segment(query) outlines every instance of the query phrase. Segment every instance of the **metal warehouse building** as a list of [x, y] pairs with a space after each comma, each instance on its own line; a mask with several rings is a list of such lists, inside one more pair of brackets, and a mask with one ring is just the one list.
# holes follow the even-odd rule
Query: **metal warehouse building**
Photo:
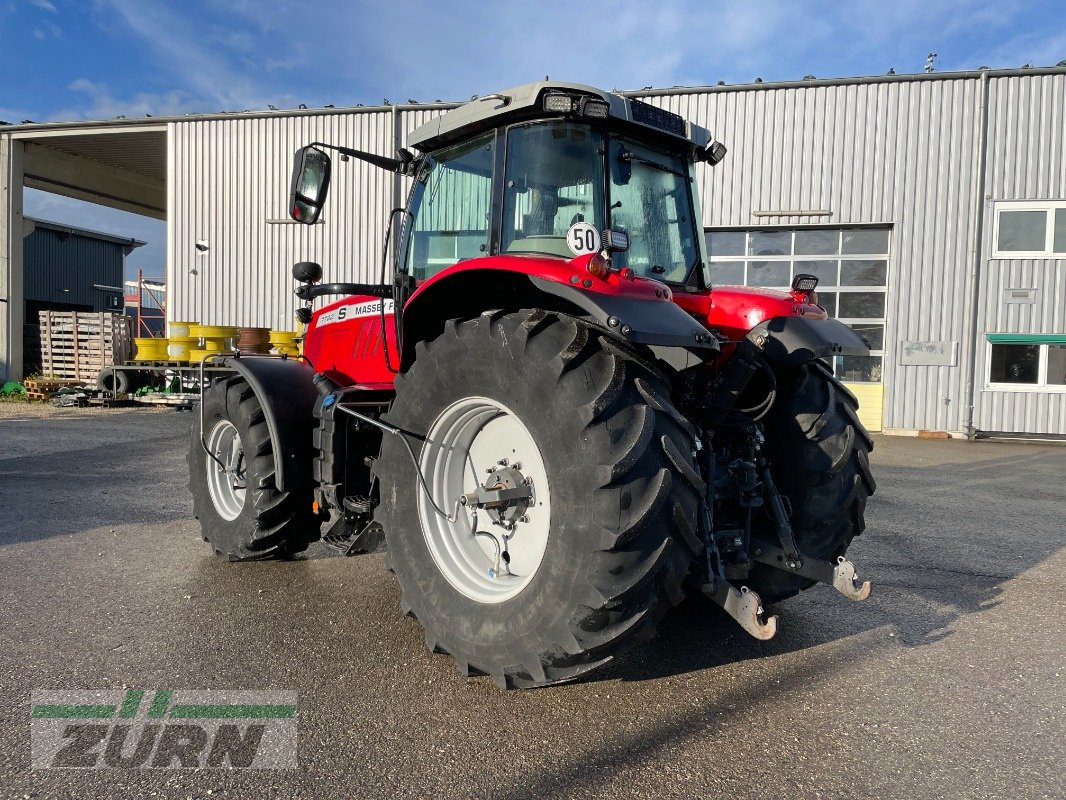
[[37, 310], [66, 310], [89, 311], [122, 310], [125, 256], [146, 243], [138, 240], [26, 217], [24, 231], [23, 291], [26, 323], [33, 323]]
[[[785, 287], [796, 271], [820, 276], [819, 293], [831, 313], [864, 331], [876, 349], [870, 357], [841, 359], [836, 370], [859, 394], [868, 426], [890, 432], [945, 431], [958, 435], [991, 432], [1066, 435], [1066, 68], [1001, 70], [686, 88], [629, 93], [707, 127], [731, 149], [723, 164], [697, 167], [713, 277], [719, 282]], [[208, 323], [290, 327], [295, 305], [288, 268], [295, 260], [318, 260], [333, 280], [374, 280], [389, 210], [403, 203], [406, 181], [359, 162], [337, 165], [330, 204], [321, 223], [310, 228], [290, 223], [285, 210], [292, 155], [296, 147], [316, 139], [390, 155], [414, 128], [451, 106], [440, 104], [228, 114], [0, 128], [0, 217], [0, 375], [19, 373], [22, 294], [21, 187], [30, 186], [166, 219], [169, 317]]]

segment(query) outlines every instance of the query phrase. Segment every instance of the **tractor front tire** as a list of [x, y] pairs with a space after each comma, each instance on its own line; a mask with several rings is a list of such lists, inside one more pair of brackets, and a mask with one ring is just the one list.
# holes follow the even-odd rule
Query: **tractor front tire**
[[[234, 376], [213, 383], [203, 392], [203, 438], [218, 460], [207, 455], [202, 444], [199, 420], [193, 422], [187, 458], [194, 512], [202, 527], [203, 538], [226, 560], [235, 561], [289, 556], [304, 550], [319, 537], [319, 519], [313, 514], [311, 488], [301, 491], [279, 491], [275, 484], [275, 455], [261, 404], [254, 391], [244, 379]], [[301, 474], [310, 475], [310, 463]], [[229, 470], [223, 470], [221, 460]]]
[[[430, 650], [451, 654], [463, 675], [491, 675], [502, 688], [529, 687], [571, 680], [601, 665], [626, 648], [652, 637], [663, 614], [684, 597], [683, 579], [701, 543], [692, 526], [705, 488], [693, 464], [693, 430], [671, 405], [667, 383], [633, 354], [576, 319], [541, 311], [493, 312], [463, 322], [450, 321], [437, 339], [417, 345], [414, 365], [396, 380], [396, 400], [385, 420], [405, 431], [439, 511], [428, 501], [403, 441], [387, 435], [374, 469], [381, 482], [380, 519], [385, 528], [389, 562], [400, 583], [403, 610], [420, 620]], [[532, 503], [506, 539], [507, 528], [487, 510], [456, 506], [457, 496], [506, 473], [534, 488]], [[497, 545], [506, 542], [512, 555], [502, 563]]]
[[[876, 489], [868, 458], [874, 443], [857, 416], [858, 402], [822, 361], [814, 361], [777, 375], [777, 398], [765, 421], [765, 450], [777, 490], [787, 498], [792, 509], [791, 526], [801, 555], [830, 562], [843, 555], [853, 539], [865, 529], [864, 515], [867, 499]], [[758, 563], [744, 583], [759, 593], [761, 599], [768, 603], [783, 600], [815, 584], [812, 580]], [[775, 528], [766, 515], [760, 515], [752, 529], [755, 536], [778, 544]]]

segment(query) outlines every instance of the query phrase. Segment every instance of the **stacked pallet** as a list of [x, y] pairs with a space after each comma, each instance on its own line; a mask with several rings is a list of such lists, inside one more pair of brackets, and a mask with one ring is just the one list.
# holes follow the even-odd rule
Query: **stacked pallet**
[[72, 312], [40, 311], [41, 373], [47, 377], [79, 381], [95, 381], [103, 368], [127, 361], [130, 355], [131, 336], [129, 318], [123, 314], [108, 312]]
[[31, 378], [22, 382], [26, 389], [26, 398], [32, 400], [44, 400], [48, 399], [61, 389], [68, 388], [82, 389], [82, 382], [78, 380], [71, 380], [55, 378]]

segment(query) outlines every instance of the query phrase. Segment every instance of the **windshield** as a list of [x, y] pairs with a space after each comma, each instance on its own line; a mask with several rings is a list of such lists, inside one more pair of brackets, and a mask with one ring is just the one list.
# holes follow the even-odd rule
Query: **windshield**
[[615, 254], [611, 259], [616, 267], [629, 267], [643, 276], [674, 282], [683, 282], [690, 270], [701, 259], [686, 163], [681, 156], [668, 154], [623, 137], [612, 137], [609, 159], [610, 173], [611, 229], [627, 232], [630, 244], [628, 252]]
[[457, 262], [496, 253], [549, 255], [569, 259], [599, 247], [600, 232], [608, 228], [629, 234], [629, 251], [612, 255], [615, 268], [628, 267], [641, 276], [677, 283], [684, 282], [702, 260], [699, 221], [685, 157], [634, 138], [615, 135], [600, 127], [562, 120], [517, 124], [507, 129], [505, 158], [498, 159], [495, 133], [423, 157], [410, 195], [399, 257], [408, 274], [420, 281]]
[[538, 253], [573, 258], [574, 254], [567, 242], [568, 231], [578, 222], [590, 223], [598, 231], [604, 228], [603, 134], [587, 126], [562, 121], [511, 128], [507, 139], [506, 183], [501, 250], [508, 253]]

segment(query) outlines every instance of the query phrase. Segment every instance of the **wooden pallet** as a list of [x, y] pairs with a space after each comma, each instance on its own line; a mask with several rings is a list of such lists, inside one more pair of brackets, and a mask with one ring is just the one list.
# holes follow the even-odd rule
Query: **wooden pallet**
[[94, 382], [102, 369], [128, 359], [131, 349], [130, 319], [123, 314], [108, 312], [59, 312], [39, 311], [41, 368], [43, 374], [56, 378]]
[[80, 390], [84, 388], [82, 380], [66, 380], [55, 378], [30, 378], [23, 382], [26, 389], [26, 397], [31, 400], [46, 400], [51, 398], [61, 389], [67, 388]]
[[82, 388], [84, 382], [77, 380], [66, 380], [58, 378], [39, 378], [27, 378], [23, 383], [28, 391], [41, 392], [52, 392], [57, 391], [62, 388]]

